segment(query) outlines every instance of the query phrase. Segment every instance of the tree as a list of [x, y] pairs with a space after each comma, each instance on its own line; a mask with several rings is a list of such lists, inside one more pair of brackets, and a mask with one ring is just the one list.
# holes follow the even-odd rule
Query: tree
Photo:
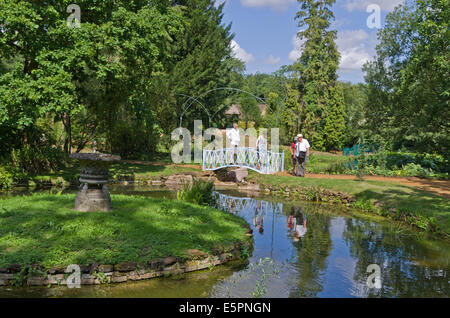
[[[195, 119], [201, 119], [205, 122], [209, 121], [208, 112], [211, 116], [216, 114], [215, 118], [220, 118], [225, 110], [223, 104], [228, 96], [229, 92], [225, 90], [215, 90], [213, 89], [228, 87], [232, 84], [237, 85], [235, 74], [240, 71], [242, 67], [232, 55], [231, 42], [234, 36], [230, 31], [231, 25], [222, 24], [224, 4], [217, 6], [214, 0], [184, 0], [176, 2], [183, 14], [185, 31], [177, 36], [173, 44], [176, 61], [171, 71], [165, 75], [168, 82], [168, 87], [173, 87], [172, 92], [176, 100], [175, 108], [169, 116], [174, 117], [172, 113], [179, 115], [184, 112], [184, 108], [193, 102], [186, 103], [186, 95], [194, 97], [200, 97], [199, 102], [192, 103], [191, 107], [185, 111], [185, 121], [191, 125]], [[176, 120], [170, 128], [175, 128], [178, 122]]]
[[[214, 88], [240, 85], [242, 64], [231, 56], [231, 40], [230, 27], [222, 24], [223, 6], [216, 7], [213, 0], [148, 0], [126, 1], [107, 0], [98, 2], [86, 0], [76, 1], [81, 9], [81, 28], [68, 28], [66, 10], [71, 1], [24, 1], [0, 0], [0, 150], [7, 161], [13, 151], [26, 151], [28, 157], [44, 149], [58, 149], [65, 152], [80, 151], [94, 140], [98, 141], [98, 150], [116, 153], [125, 158], [147, 158], [154, 154], [161, 137], [177, 126], [185, 98], [178, 95], [199, 96]], [[227, 96], [225, 90], [203, 96], [202, 100], [210, 115], [219, 112]], [[207, 117], [197, 103], [185, 114], [189, 120]], [[49, 138], [58, 133], [62, 138]], [[44, 148], [40, 140], [48, 140]], [[42, 120], [46, 125], [37, 125]]]
[[366, 122], [365, 113], [365, 109], [368, 101], [367, 96], [366, 86], [364, 84], [360, 84], [354, 85], [350, 83], [340, 83], [343, 89], [344, 97], [344, 103], [346, 110], [346, 128], [344, 140], [344, 146], [348, 146], [350, 147], [356, 144], [361, 131], [364, 129]]
[[337, 72], [340, 56], [335, 43], [336, 37], [336, 31], [330, 30], [331, 22], [334, 18], [331, 7], [336, 0], [299, 0], [301, 8], [296, 17], [301, 30], [298, 34], [298, 38], [305, 41], [302, 54], [294, 66], [300, 77], [298, 81], [298, 89], [304, 106], [302, 116], [303, 121], [302, 126], [303, 132], [312, 142], [314, 148], [320, 150], [327, 150], [342, 147], [342, 139], [345, 129], [345, 113], [341, 88], [337, 84]]
[[450, 53], [448, 49], [449, 41], [449, 18], [450, 6], [448, 1], [421, 0], [416, 2], [399, 6], [386, 17], [386, 27], [379, 32], [380, 43], [377, 47], [377, 54], [376, 59], [365, 65], [366, 81], [368, 85], [367, 128], [388, 141], [392, 149], [406, 149], [422, 152], [436, 152], [449, 155], [450, 135], [450, 125], [449, 106], [450, 86], [447, 80], [450, 76]]
[[252, 96], [248, 94], [243, 93], [240, 98], [240, 102], [242, 118], [244, 120], [245, 124], [245, 130], [247, 130], [249, 121], [250, 122], [255, 122], [256, 125], [260, 122], [261, 118], [261, 112], [259, 108], [258, 104], [255, 98]]

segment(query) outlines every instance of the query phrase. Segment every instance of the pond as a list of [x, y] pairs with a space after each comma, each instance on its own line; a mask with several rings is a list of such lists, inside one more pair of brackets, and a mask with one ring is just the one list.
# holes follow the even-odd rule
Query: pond
[[[161, 278], [138, 282], [95, 286], [84, 286], [79, 289], [69, 289], [65, 287], [35, 288], [0, 287], [0, 297], [190, 297], [398, 297], [450, 297], [450, 245], [445, 242], [428, 240], [421, 234], [390, 222], [373, 221], [371, 218], [356, 216], [342, 206], [289, 201], [268, 197], [257, 197], [229, 191], [221, 191], [216, 194], [218, 208], [242, 217], [252, 226], [254, 238], [254, 250], [246, 263], [236, 262], [204, 271], [185, 274], [179, 277]], [[112, 194], [123, 193], [156, 197], [175, 197], [175, 193], [163, 189], [156, 191], [130, 186], [114, 186], [110, 188]], [[368, 268], [374, 263], [379, 272], [378, 281], [382, 287], [373, 284], [377, 271]], [[17, 191], [14, 195], [28, 194], [28, 191]], [[63, 192], [74, 192], [72, 188]]]

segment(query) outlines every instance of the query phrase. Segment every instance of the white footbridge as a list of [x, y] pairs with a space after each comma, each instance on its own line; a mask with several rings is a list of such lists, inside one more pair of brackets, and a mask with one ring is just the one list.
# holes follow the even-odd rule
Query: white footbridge
[[284, 171], [284, 153], [280, 153], [269, 151], [259, 151], [255, 148], [247, 147], [245, 148], [226, 148], [214, 150], [203, 150], [203, 171], [212, 171], [230, 167], [242, 167], [250, 169], [262, 174], [272, 174]]

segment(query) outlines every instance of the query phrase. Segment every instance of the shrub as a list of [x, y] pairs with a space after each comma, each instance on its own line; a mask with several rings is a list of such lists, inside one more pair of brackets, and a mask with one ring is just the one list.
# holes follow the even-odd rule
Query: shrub
[[180, 200], [200, 205], [205, 205], [205, 206], [214, 204], [214, 198], [213, 194], [214, 188], [214, 183], [212, 182], [201, 180], [195, 180], [192, 185], [186, 184], [183, 189], [177, 192], [177, 199]]
[[327, 173], [332, 174], [344, 174], [348, 171], [347, 170], [343, 163], [334, 163], [330, 165], [325, 169], [326, 174]]
[[0, 189], [8, 189], [12, 187], [14, 180], [14, 178], [13, 173], [12, 173], [7, 169], [3, 166], [0, 166]]
[[19, 169], [24, 173], [35, 174], [52, 171], [57, 171], [64, 167], [67, 157], [60, 149], [48, 147], [37, 148], [25, 147], [20, 149], [14, 150], [11, 153], [11, 162], [13, 166]]
[[403, 167], [401, 174], [404, 176], [412, 176], [425, 177], [430, 176], [430, 171], [417, 164], [413, 163], [410, 163]]
[[396, 170], [401, 169], [409, 164], [414, 164], [419, 165], [423, 168], [431, 170], [436, 173], [446, 173], [450, 172], [450, 164], [449, 159], [441, 155], [433, 154], [399, 153], [401, 152], [389, 152], [382, 156], [376, 154], [368, 156], [368, 163], [376, 167], [385, 165], [387, 169], [392, 170]]

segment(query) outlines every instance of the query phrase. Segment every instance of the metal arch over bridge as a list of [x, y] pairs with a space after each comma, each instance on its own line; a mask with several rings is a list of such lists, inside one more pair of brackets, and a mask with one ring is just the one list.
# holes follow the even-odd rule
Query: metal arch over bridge
[[203, 150], [203, 171], [212, 171], [230, 167], [240, 167], [247, 168], [262, 174], [272, 174], [284, 171], [284, 153], [278, 153], [270, 151], [257, 151], [256, 148], [247, 147], [245, 148], [226, 148], [214, 150]]

